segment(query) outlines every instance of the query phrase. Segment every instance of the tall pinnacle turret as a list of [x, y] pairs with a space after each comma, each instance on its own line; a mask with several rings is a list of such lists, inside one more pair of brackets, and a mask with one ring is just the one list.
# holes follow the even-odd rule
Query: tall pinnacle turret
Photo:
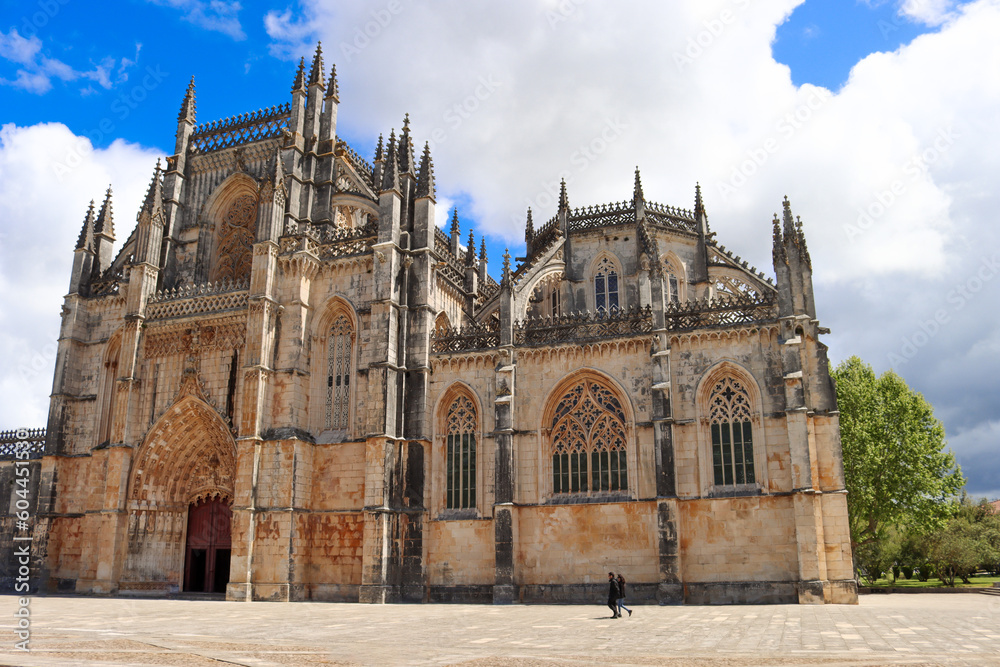
[[700, 183], [696, 183], [696, 191], [695, 204], [694, 215], [696, 220], [700, 220], [701, 216], [705, 215], [705, 210], [702, 198], [700, 187]]
[[644, 197], [643, 192], [640, 175], [639, 167], [636, 165], [635, 174], [635, 179], [633, 197], [633, 202], [636, 203], [644, 201]]
[[317, 46], [314, 55], [308, 78], [308, 86], [318, 85], [322, 87], [324, 86], [323, 77], [323, 72], [324, 68], [323, 64], [321, 43], [317, 41]]
[[398, 165], [398, 158], [395, 134], [393, 129], [390, 134], [389, 143], [382, 174], [382, 191], [393, 190], [399, 190]]
[[192, 76], [188, 85], [178, 116], [178, 122], [182, 122], [186, 121], [193, 125], [196, 123], [196, 110], [195, 81], [194, 76]]
[[109, 184], [106, 195], [99, 212], [95, 223], [94, 230], [95, 236], [103, 236], [113, 241], [115, 240], [113, 215], [112, 196], [112, 189]]
[[527, 210], [527, 216], [525, 228], [525, 240], [528, 244], [533, 240], [534, 236], [534, 231], [532, 213], [530, 205]]
[[476, 254], [475, 250], [474, 233], [472, 228], [470, 227], [467, 247], [465, 259], [465, 264], [467, 267], [471, 267], [475, 265], [475, 258]]
[[303, 56], [300, 60], [291, 91], [293, 94], [297, 92], [305, 92], [306, 88], [305, 73], [305, 62]]
[[436, 194], [433, 161], [430, 153], [429, 142], [425, 142], [425, 145], [420, 162], [417, 179], [416, 197], [426, 197], [435, 198]]
[[485, 241], [485, 235], [481, 239], [481, 244], [480, 249], [479, 258], [481, 262], [488, 262], [487, 255], [487, 251]]
[[89, 205], [78, 240], [76, 245], [75, 250], [85, 250], [93, 253], [94, 243], [95, 205], [93, 198]]
[[460, 226], [458, 217], [457, 212], [457, 207], [454, 207], [451, 222], [450, 233], [453, 235], [460, 235]]
[[326, 87], [326, 99], [333, 99], [334, 101], [339, 103], [339, 87], [336, 72], [336, 66], [334, 63], [331, 67], [331, 72]]
[[559, 204], [559, 211], [568, 211], [569, 205], [566, 184], [565, 179], [562, 179], [560, 187]]
[[162, 213], [162, 196], [161, 161], [158, 159], [154, 169], [154, 173], [147, 191], [144, 202], [137, 217], [140, 222], [145, 214], [152, 218], [159, 212], [161, 216], [160, 224], [163, 224]]
[[400, 171], [404, 173], [413, 173], [414, 167], [414, 153], [413, 144], [410, 135], [410, 123], [409, 114], [405, 113], [399, 144], [399, 159]]

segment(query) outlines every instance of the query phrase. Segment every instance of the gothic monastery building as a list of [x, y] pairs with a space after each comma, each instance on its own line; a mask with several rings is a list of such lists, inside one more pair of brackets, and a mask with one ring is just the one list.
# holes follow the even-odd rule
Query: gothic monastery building
[[[76, 593], [166, 596], [186, 591], [225, 593], [230, 600], [585, 602], [600, 601], [609, 570], [625, 573], [634, 600], [652, 603], [856, 603], [836, 400], [813, 298], [811, 262], [802, 229], [786, 199], [772, 226], [775, 283], [714, 240], [699, 191], [692, 212], [646, 200], [638, 173], [626, 201], [573, 209], [563, 183], [556, 215], [536, 228], [528, 212], [525, 258], [503, 256], [500, 283], [488, 276], [486, 249], [453, 218], [449, 233], [435, 226], [435, 180], [430, 149], [416, 150], [408, 120], [365, 160], [335, 134], [339, 101], [335, 69], [327, 75], [318, 49], [309, 71], [300, 63], [288, 104], [201, 125], [196, 124], [194, 82], [188, 87], [178, 118], [174, 154], [155, 170], [134, 230], [125, 237], [112, 212], [112, 193], [85, 212], [64, 304], [49, 419], [27, 449], [18, 449], [10, 433], [0, 444], [0, 480], [14, 483], [15, 450], [31, 459], [31, 587]], [[2, 516], [3, 588], [16, 585], [14, 501]]]

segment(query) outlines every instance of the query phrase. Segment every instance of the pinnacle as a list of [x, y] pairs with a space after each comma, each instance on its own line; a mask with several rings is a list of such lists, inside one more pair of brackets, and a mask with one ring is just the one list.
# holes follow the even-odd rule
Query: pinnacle
[[456, 235], [460, 234], [460, 228], [458, 216], [457, 211], [457, 207], [453, 208], [453, 212], [450, 231], [452, 235]]
[[473, 266], [475, 261], [475, 249], [474, 234], [472, 228], [470, 228], [465, 262], [466, 266]]
[[635, 178], [633, 198], [633, 203], [637, 203], [642, 202], [644, 198], [639, 168], [640, 167], [636, 166], [635, 173]]
[[93, 251], [93, 230], [95, 218], [94, 210], [95, 206], [93, 198], [90, 202], [75, 249]]
[[323, 72], [323, 64], [321, 43], [317, 42], [316, 50], [312, 61], [312, 65], [310, 69], [308, 83], [309, 86], [318, 85], [322, 87], [324, 85], [322, 80]]
[[705, 212], [705, 210], [700, 187], [700, 183], [696, 182], [696, 188], [695, 209], [694, 213], [696, 218]]
[[383, 149], [384, 151], [383, 142], [383, 136], [380, 132], [376, 148], [375, 157], [375, 161], [377, 162], [383, 159]]
[[510, 256], [508, 247], [507, 249], [506, 247], [503, 255], [502, 276], [502, 285], [509, 285], [511, 277]]
[[326, 98], [328, 99], [332, 98], [339, 101], [339, 88], [336, 71], [336, 66], [334, 63], [331, 67], [331, 71], [326, 88]]
[[303, 56], [300, 60], [295, 77], [291, 93], [300, 92], [305, 92], [305, 62]]
[[434, 198], [436, 194], [435, 188], [434, 169], [428, 141], [425, 144], [418, 171], [416, 197], [429, 197]]
[[532, 217], [532, 213], [530, 205], [527, 210], [527, 217], [525, 229], [525, 238], [526, 242], [534, 238], [534, 234], [533, 221]]
[[114, 238], [113, 209], [112, 200], [112, 189], [110, 184], [94, 225], [94, 235], [102, 234], [107, 237]]
[[481, 239], [480, 252], [479, 257], [481, 262], [487, 262], [487, 253], [485, 241], [485, 235]]
[[143, 212], [152, 215], [157, 209], [162, 207], [162, 183], [160, 178], [161, 168], [161, 162], [158, 158], [154, 171], [143, 205], [140, 211], [140, 217]]
[[194, 76], [192, 76], [188, 85], [186, 91], [178, 116], [178, 122], [188, 121], [194, 125], [196, 114], [195, 81]]
[[787, 196], [785, 196], [783, 202], [783, 221], [784, 233], [786, 237], [794, 234], [794, 223], [789, 200]]
[[414, 164], [413, 153], [413, 144], [410, 135], [410, 123], [409, 114], [405, 113], [400, 139], [399, 153], [400, 171], [412, 173]]
[[559, 209], [560, 211], [569, 209], [569, 205], [565, 179], [562, 179], [560, 187], [559, 204]]

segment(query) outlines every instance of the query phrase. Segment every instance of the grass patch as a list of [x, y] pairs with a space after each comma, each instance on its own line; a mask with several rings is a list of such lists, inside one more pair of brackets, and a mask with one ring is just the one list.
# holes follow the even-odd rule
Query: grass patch
[[[935, 577], [931, 577], [927, 582], [921, 582], [914, 574], [913, 578], [908, 580], [901, 577], [893, 583], [890, 579], [882, 578], [878, 580], [873, 587], [880, 588], [887, 588], [891, 587], [900, 588], [936, 588], [945, 587], [944, 583]], [[961, 580], [956, 578], [955, 585], [956, 588], [985, 588], [990, 587], [995, 583], [1000, 583], [1000, 577], [989, 575], [977, 575], [970, 578], [970, 584], [964, 584]]]

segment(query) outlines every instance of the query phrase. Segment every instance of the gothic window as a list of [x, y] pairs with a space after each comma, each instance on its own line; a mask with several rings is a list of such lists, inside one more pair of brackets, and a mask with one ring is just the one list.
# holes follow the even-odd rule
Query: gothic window
[[118, 366], [117, 349], [113, 357], [104, 363], [103, 393], [102, 406], [100, 416], [98, 443], [109, 442], [111, 437], [111, 428], [114, 415], [116, 389], [117, 391]]
[[551, 291], [549, 295], [549, 315], [554, 318], [561, 316], [561, 295], [560, 290], [557, 285]]
[[676, 304], [680, 302], [680, 297], [681, 273], [673, 260], [667, 259], [664, 263], [663, 269], [664, 295], [666, 305], [672, 304]]
[[448, 333], [450, 329], [450, 322], [446, 313], [441, 312], [435, 320], [434, 329], [435, 336], [442, 336]]
[[714, 481], [715, 486], [727, 486], [756, 483], [754, 464], [751, 402], [747, 390], [740, 381], [730, 376], [725, 376], [714, 383], [709, 400], [709, 420], [711, 432]]
[[598, 264], [594, 278], [595, 298], [595, 307], [598, 312], [613, 312], [619, 308], [618, 287], [618, 275], [616, 267], [609, 258], [603, 257]]
[[620, 491], [628, 490], [626, 451], [626, 422], [624, 410], [610, 389], [589, 378], [574, 386], [559, 399], [552, 422], [553, 490], [554, 494]]
[[347, 314], [341, 314], [335, 320], [330, 330], [327, 351], [327, 377], [325, 425], [327, 429], [347, 429], [349, 422], [350, 386], [351, 381], [354, 338], [354, 332]]
[[229, 207], [220, 223], [218, 235], [218, 244], [216, 276], [216, 282], [226, 280], [241, 281], [249, 277], [252, 261], [252, 245], [254, 239], [257, 203], [256, 196], [249, 194], [243, 194], [235, 199]]
[[446, 473], [446, 508], [451, 509], [461, 509], [476, 508], [476, 444], [477, 416], [475, 407], [471, 399], [464, 395], [459, 395], [452, 403], [447, 412]]

